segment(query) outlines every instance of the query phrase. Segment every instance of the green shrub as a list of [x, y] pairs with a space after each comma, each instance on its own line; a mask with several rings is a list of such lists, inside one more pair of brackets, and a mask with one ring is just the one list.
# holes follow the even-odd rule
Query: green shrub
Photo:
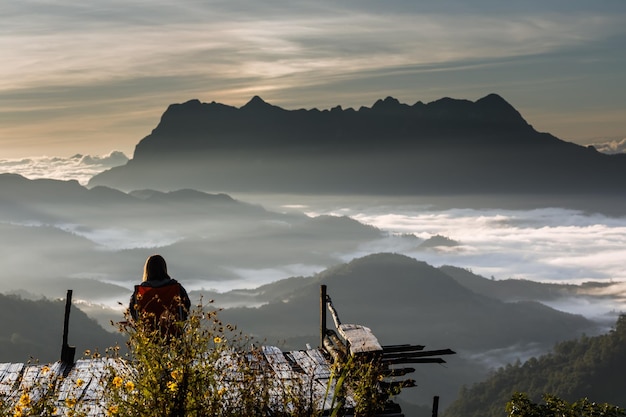
[[547, 394], [543, 396], [544, 403], [542, 404], [532, 402], [526, 393], [515, 393], [512, 398], [506, 405], [506, 412], [509, 417], [620, 417], [626, 415], [625, 411], [619, 407], [605, 403], [598, 403], [592, 402], [585, 398], [579, 400], [573, 403], [569, 403], [553, 395]]

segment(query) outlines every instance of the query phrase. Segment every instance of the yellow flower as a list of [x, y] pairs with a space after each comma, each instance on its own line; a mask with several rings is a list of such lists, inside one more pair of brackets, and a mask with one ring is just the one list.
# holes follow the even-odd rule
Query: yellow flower
[[226, 392], [227, 391], [225, 387], [223, 387], [219, 389], [217, 393], [220, 397], [224, 395]]
[[80, 379], [77, 379], [75, 383], [77, 387], [81, 387], [84, 383], [84, 380], [79, 378]]
[[44, 374], [48, 373], [50, 370], [49, 366], [45, 365], [41, 368], [41, 373]]
[[13, 417], [23, 417], [23, 407], [19, 405], [16, 405], [14, 408], [14, 412]]
[[131, 391], [136, 387], [132, 381], [127, 381], [125, 384], [125, 386], [126, 390]]
[[115, 387], [119, 389], [123, 384], [123, 380], [121, 377], [117, 376], [115, 376], [112, 382]]
[[65, 401], [65, 405], [69, 408], [73, 408], [76, 404], [76, 399], [72, 398], [67, 398]]
[[30, 397], [28, 393], [24, 393], [20, 396], [19, 405], [22, 407], [27, 407], [30, 405], [31, 401]]
[[175, 392], [177, 389], [177, 383], [173, 381], [171, 381], [167, 383], [167, 387], [170, 391]]
[[117, 405], [112, 405], [108, 407], [107, 414], [110, 415], [115, 415], [118, 413], [119, 409]]
[[215, 344], [218, 344], [222, 342], [222, 340], [219, 336], [215, 336], [214, 339], [213, 338]]

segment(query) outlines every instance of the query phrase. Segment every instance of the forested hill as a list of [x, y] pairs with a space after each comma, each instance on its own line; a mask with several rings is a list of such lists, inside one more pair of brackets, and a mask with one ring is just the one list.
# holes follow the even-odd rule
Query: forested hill
[[552, 394], [567, 401], [573, 401], [583, 398], [599, 403], [608, 403], [626, 408], [626, 333], [626, 316], [622, 315], [618, 320], [614, 329], [607, 334], [593, 337], [583, 337], [579, 339], [558, 343], [552, 353], [520, 363], [511, 364], [501, 368], [488, 379], [469, 388], [464, 388], [455, 402], [446, 409], [444, 417], [500, 417], [504, 415], [504, 407], [514, 392], [527, 392], [533, 401], [540, 401], [544, 393]]
[[[0, 317], [2, 317], [2, 326], [0, 330], [0, 362], [26, 362], [30, 360], [36, 360], [42, 363], [53, 362], [59, 360], [61, 352], [64, 320], [65, 302], [60, 300], [53, 300], [41, 299], [36, 301], [23, 299], [16, 296], [0, 294]], [[80, 309], [73, 307], [70, 314], [68, 343], [76, 347], [77, 360], [87, 349], [104, 353], [105, 349], [117, 345], [124, 347], [125, 341], [120, 334], [108, 332], [91, 319]]]

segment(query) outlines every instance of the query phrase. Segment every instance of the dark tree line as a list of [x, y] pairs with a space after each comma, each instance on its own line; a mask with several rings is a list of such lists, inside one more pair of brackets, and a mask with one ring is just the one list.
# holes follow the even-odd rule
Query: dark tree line
[[[550, 354], [530, 359], [524, 363], [518, 362], [499, 368], [486, 380], [471, 387], [463, 387], [458, 398], [445, 412], [445, 417], [471, 417], [504, 416], [506, 402], [526, 399], [528, 407], [539, 407], [538, 402], [547, 397], [570, 405], [586, 400], [626, 407], [626, 380], [623, 376], [626, 372], [626, 315], [621, 315], [611, 331], [603, 335], [593, 337], [583, 336], [578, 339], [557, 343]], [[524, 393], [522, 397], [516, 397], [517, 393]]]

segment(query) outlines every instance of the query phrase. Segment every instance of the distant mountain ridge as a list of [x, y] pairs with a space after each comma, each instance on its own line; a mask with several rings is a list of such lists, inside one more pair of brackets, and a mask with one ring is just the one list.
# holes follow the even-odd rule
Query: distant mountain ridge
[[474, 101], [445, 98], [429, 103], [403, 104], [391, 97], [376, 101], [371, 108], [343, 109], [339, 106], [326, 110], [286, 110], [268, 103], [256, 96], [245, 105], [238, 108], [214, 102], [202, 103], [198, 100], [170, 105], [156, 128], [137, 144], [133, 158], [126, 165], [113, 168], [92, 178], [88, 186], [103, 185], [125, 190], [148, 188], [164, 190], [191, 188], [213, 192], [249, 191], [254, 192], [391, 194], [403, 195], [467, 193], [612, 194], [625, 190], [626, 157], [602, 154], [594, 149], [563, 141], [549, 134], [536, 132], [512, 105], [495, 93]]

